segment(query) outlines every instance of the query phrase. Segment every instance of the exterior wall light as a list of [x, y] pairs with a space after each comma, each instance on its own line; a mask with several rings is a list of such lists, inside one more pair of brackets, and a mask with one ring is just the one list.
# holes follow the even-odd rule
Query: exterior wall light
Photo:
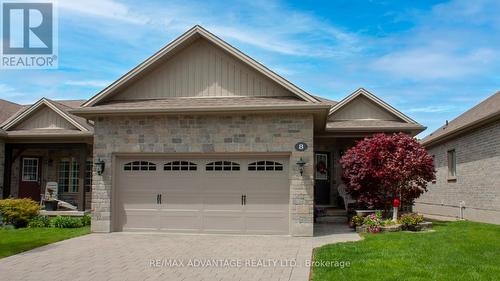
[[96, 169], [96, 171], [98, 175], [102, 175], [105, 169], [105, 164], [104, 160], [103, 160], [99, 158], [98, 159], [94, 164]]
[[306, 163], [303, 159], [302, 156], [296, 163], [298, 167], [299, 171], [302, 177], [304, 171], [304, 167]]

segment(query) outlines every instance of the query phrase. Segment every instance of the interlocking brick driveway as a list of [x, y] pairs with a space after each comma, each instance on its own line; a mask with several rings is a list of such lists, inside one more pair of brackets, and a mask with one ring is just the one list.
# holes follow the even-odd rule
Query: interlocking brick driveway
[[[312, 249], [321, 245], [335, 242], [360, 240], [358, 235], [343, 228], [335, 228], [336, 233], [310, 238], [298, 238], [283, 236], [248, 236], [157, 234], [131, 234], [127, 233], [93, 234], [52, 244], [0, 260], [0, 280], [91, 280], [95, 281], [106, 280], [185, 280], [191, 281], [202, 280], [216, 281], [221, 280], [235, 281], [242, 280], [308, 280], [309, 268], [304, 266], [304, 262], [311, 258]], [[197, 267], [187, 263], [190, 261], [214, 261], [214, 258], [233, 265]], [[296, 266], [282, 265], [272, 266], [259, 264], [249, 265], [248, 262], [268, 262], [273, 261], [296, 262]], [[151, 266], [152, 259], [165, 263]], [[323, 228], [319, 233], [325, 233]], [[170, 260], [171, 265], [166, 264]]]

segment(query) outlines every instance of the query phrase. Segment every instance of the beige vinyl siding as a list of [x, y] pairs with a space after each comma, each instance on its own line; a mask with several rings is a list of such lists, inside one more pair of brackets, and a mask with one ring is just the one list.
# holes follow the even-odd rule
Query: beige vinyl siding
[[216, 46], [204, 39], [198, 39], [191, 45], [159, 66], [146, 76], [142, 77], [129, 87], [114, 96], [112, 100], [150, 99], [174, 97], [216, 97], [239, 96], [264, 97], [269, 96], [294, 96], [293, 94], [263, 75], [252, 69]]
[[45, 129], [68, 129], [77, 130], [77, 128], [50, 108], [46, 106], [42, 106], [42, 107], [32, 114], [26, 119], [13, 128], [16, 130]]
[[367, 98], [362, 96], [358, 96], [343, 107], [337, 111], [332, 114], [329, 118], [329, 120], [355, 120], [368, 119], [381, 120], [402, 121], [396, 116]]

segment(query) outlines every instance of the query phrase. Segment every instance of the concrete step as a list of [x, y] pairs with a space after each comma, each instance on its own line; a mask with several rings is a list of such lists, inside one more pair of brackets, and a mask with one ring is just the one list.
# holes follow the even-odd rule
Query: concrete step
[[343, 215], [345, 216], [326, 216], [318, 217], [316, 218], [316, 222], [321, 223], [323, 222], [328, 223], [345, 223], [348, 221], [347, 216]]
[[329, 209], [325, 209], [327, 217], [328, 216], [347, 216], [347, 211], [346, 213], [345, 209], [331, 208], [327, 208]]

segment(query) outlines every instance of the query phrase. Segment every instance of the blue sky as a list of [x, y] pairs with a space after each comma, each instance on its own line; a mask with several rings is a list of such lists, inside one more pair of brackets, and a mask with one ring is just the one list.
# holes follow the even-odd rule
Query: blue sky
[[413, 1], [269, 1], [235, 1], [229, 4], [224, 1], [189, 1], [59, 0], [59, 70], [0, 70], [0, 98], [24, 104], [33, 102], [44, 96], [53, 99], [87, 99], [195, 24], [201, 25], [310, 93], [339, 101], [359, 87], [364, 87], [430, 129], [419, 136], [424, 136], [500, 89], [500, 1], [493, 0]]

